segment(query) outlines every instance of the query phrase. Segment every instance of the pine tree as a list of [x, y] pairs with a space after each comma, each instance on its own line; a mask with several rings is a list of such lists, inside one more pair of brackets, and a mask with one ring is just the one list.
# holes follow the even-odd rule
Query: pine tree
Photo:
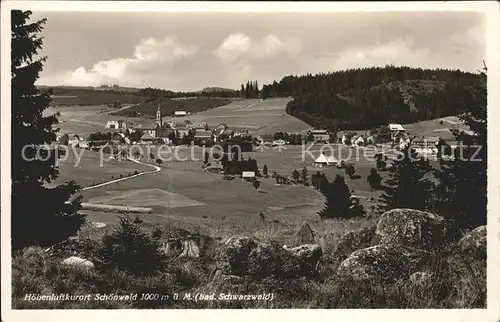
[[343, 176], [337, 175], [333, 182], [329, 183], [323, 193], [326, 198], [325, 207], [317, 214], [322, 218], [350, 218], [362, 216], [366, 213], [359, 200], [355, 199], [353, 200], [351, 192], [346, 184]]
[[438, 213], [452, 220], [458, 229], [471, 229], [486, 224], [487, 184], [487, 83], [486, 69], [480, 75], [479, 81], [469, 87], [467, 92], [462, 94], [461, 106], [464, 112], [459, 117], [469, 128], [471, 132], [453, 130], [455, 140], [462, 144], [454, 150], [454, 158], [450, 160], [440, 158], [440, 169], [435, 174], [439, 182], [435, 192], [434, 207]]
[[367, 177], [367, 181], [372, 189], [378, 190], [380, 188], [382, 179], [380, 175], [378, 174], [377, 169], [373, 168], [371, 168], [370, 173]]
[[300, 178], [300, 174], [295, 168], [292, 173], [292, 177], [295, 182], [299, 182], [298, 181]]
[[53, 144], [56, 139], [56, 130], [52, 127], [58, 123], [57, 115], [43, 116], [43, 111], [49, 106], [50, 98], [49, 93], [41, 93], [34, 85], [47, 57], [34, 58], [42, 48], [43, 40], [38, 36], [47, 20], [45, 19], [30, 23], [31, 11], [11, 10], [12, 41], [11, 46], [11, 81], [12, 149], [11, 154], [12, 170], [11, 174], [12, 184], [12, 203], [11, 214], [12, 246], [13, 250], [32, 245], [48, 246], [74, 235], [84, 222], [84, 216], [78, 214], [81, 198], [71, 198], [79, 189], [75, 182], [71, 181], [49, 189], [46, 184], [57, 178], [59, 171], [56, 165], [57, 155], [62, 156], [64, 151]]
[[428, 210], [430, 191], [432, 187], [430, 181], [423, 177], [430, 169], [428, 161], [423, 158], [418, 156], [412, 148], [409, 146], [401, 151], [401, 155], [393, 162], [393, 166], [389, 170], [389, 178], [387, 181], [388, 185], [383, 187], [384, 192], [381, 197], [381, 203], [378, 209], [380, 213], [395, 208], [408, 208], [420, 210]]
[[306, 167], [304, 167], [301, 172], [301, 179], [302, 183], [306, 185], [307, 183], [308, 185], [308, 172]]
[[245, 98], [245, 88], [244, 84], [241, 84], [240, 96], [243, 98]]
[[263, 168], [263, 176], [267, 178], [269, 176], [267, 164], [265, 164]]

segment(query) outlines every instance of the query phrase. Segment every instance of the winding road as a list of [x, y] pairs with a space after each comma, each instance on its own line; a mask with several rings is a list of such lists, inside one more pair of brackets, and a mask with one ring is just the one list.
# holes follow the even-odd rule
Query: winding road
[[129, 160], [136, 163], [144, 165], [153, 167], [155, 170], [149, 171], [140, 172], [140, 173], [127, 177], [112, 180], [92, 186], [86, 187], [81, 190], [84, 191], [108, 185], [122, 181], [128, 180], [140, 176], [147, 174], [155, 173], [161, 171], [161, 167], [150, 164], [144, 163], [140, 161], [130, 158], [126, 158]]

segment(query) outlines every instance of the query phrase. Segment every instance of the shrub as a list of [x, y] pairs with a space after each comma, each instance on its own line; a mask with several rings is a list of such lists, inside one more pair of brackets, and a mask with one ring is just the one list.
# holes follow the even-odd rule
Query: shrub
[[355, 168], [353, 164], [349, 163], [345, 166], [345, 172], [351, 179], [355, 173]]
[[147, 233], [144, 228], [143, 221], [137, 217], [133, 219], [126, 215], [120, 217], [120, 226], [110, 235], [104, 236], [100, 255], [103, 267], [115, 267], [126, 271], [134, 275], [149, 275], [163, 268], [165, 256], [159, 250], [159, 235]]

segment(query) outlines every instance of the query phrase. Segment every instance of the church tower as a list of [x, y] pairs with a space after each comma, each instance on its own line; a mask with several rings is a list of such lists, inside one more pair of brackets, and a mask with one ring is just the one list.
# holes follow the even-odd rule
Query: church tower
[[156, 115], [156, 121], [157, 125], [162, 126], [162, 117], [160, 107], [160, 102], [158, 99], [158, 105]]

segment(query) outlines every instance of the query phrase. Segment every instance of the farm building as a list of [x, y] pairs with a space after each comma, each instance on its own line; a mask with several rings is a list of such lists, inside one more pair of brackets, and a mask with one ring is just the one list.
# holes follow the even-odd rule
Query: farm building
[[357, 137], [362, 137], [364, 138], [371, 135], [369, 131], [361, 130], [357, 130], [359, 131], [338, 131], [336, 134], [337, 141], [338, 143], [347, 144], [351, 144], [352, 142], [352, 138]]
[[412, 149], [414, 149], [416, 153], [422, 156], [430, 156], [437, 155], [439, 142], [440, 142], [440, 138], [438, 137], [417, 137], [412, 140], [411, 145]]
[[324, 166], [322, 165], [332, 166], [336, 165], [338, 162], [338, 160], [333, 156], [325, 156], [323, 152], [314, 162], [315, 165]]
[[156, 139], [156, 138], [151, 135], [150, 133], [146, 132], [141, 137], [141, 142], [144, 144], [149, 144], [157, 140]]
[[212, 140], [212, 136], [213, 136], [211, 131], [202, 129], [196, 129], [195, 132], [194, 139], [194, 143], [197, 144], [201, 145], [210, 143]]
[[389, 130], [391, 134], [391, 138], [393, 142], [397, 142], [400, 139], [406, 135], [406, 129], [400, 124], [389, 124]]
[[352, 137], [351, 140], [352, 147], [360, 147], [365, 145], [365, 139], [361, 136], [356, 135]]
[[189, 113], [185, 111], [175, 111], [174, 114], [174, 116], [179, 116], [177, 117], [182, 116], [187, 116]]
[[154, 138], [156, 137], [157, 128], [156, 127], [152, 128], [154, 127], [149, 127], [147, 128], [141, 128], [142, 132], [145, 134], [147, 134]]
[[330, 138], [330, 136], [327, 130], [317, 130], [315, 129], [310, 132], [313, 136], [314, 140], [320, 142], [329, 142]]
[[127, 129], [127, 127], [126, 123], [122, 120], [109, 120], [111, 121], [107, 121], [105, 128], [115, 129], [119, 129], [123, 130]]

